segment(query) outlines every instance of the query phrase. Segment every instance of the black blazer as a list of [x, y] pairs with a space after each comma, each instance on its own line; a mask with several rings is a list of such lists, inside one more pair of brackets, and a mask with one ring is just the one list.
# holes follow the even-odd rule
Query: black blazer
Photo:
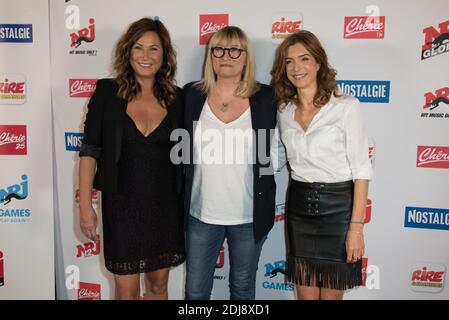
[[[127, 101], [117, 96], [118, 86], [114, 79], [100, 79], [97, 83], [96, 89], [88, 104], [88, 110], [84, 124], [84, 135], [79, 154], [80, 157], [87, 156], [94, 157], [97, 161], [97, 168], [94, 180], [94, 188], [107, 192], [118, 192], [118, 162], [120, 158], [123, 134], [123, 125], [126, 113]], [[175, 101], [167, 107], [167, 114], [174, 128], [181, 128], [183, 116], [182, 112], [183, 108], [182, 90], [178, 87]], [[178, 165], [177, 168], [177, 189], [179, 194], [183, 189], [182, 168]]]
[[[273, 174], [267, 175], [260, 175], [260, 167], [269, 167], [271, 163], [262, 164], [258, 156], [253, 166], [254, 178], [253, 186], [254, 202], [253, 218], [255, 239], [259, 240], [269, 232], [274, 224], [276, 186]], [[195, 83], [189, 83], [183, 88], [184, 102], [185, 107], [184, 116], [184, 126], [190, 136], [190, 159], [189, 163], [185, 165], [185, 198], [184, 202], [185, 216], [189, 216], [194, 171], [195, 167], [193, 163], [193, 133], [194, 131], [193, 122], [198, 120], [207, 97], [208, 96], [192, 85]], [[251, 114], [252, 126], [256, 132], [256, 141], [252, 142], [256, 149], [258, 155], [259, 143], [265, 144], [266, 156], [270, 157], [271, 137], [269, 130], [265, 137], [264, 141], [258, 141], [260, 137], [257, 134], [257, 129], [274, 129], [276, 125], [276, 119], [277, 111], [271, 87], [267, 85], [260, 85], [260, 90], [249, 97]]]

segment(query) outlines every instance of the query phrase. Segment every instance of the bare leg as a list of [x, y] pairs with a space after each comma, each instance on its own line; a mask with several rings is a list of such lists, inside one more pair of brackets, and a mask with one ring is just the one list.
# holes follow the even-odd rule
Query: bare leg
[[139, 291], [140, 286], [139, 284], [140, 278], [140, 274], [134, 274], [130, 275], [114, 275], [115, 283], [115, 300], [139, 300]]
[[168, 284], [169, 272], [170, 268], [165, 268], [145, 273], [145, 293], [144, 300], [168, 300], [168, 289], [167, 291]]
[[321, 288], [320, 293], [320, 300], [342, 300], [343, 298], [344, 292], [343, 290], [339, 290], [326, 288]]
[[316, 287], [302, 286], [296, 286], [298, 300], [319, 300], [320, 298], [320, 288]]

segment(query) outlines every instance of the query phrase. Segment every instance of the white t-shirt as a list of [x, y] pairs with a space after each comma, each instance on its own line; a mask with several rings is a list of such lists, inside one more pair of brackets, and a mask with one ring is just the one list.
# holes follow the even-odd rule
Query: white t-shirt
[[206, 223], [224, 225], [233, 225], [253, 222], [253, 139], [253, 134], [250, 107], [237, 119], [229, 123], [224, 123], [215, 116], [210, 108], [206, 99], [202, 112], [194, 130], [193, 152], [194, 160], [194, 171], [190, 210], [192, 216]]
[[319, 112], [315, 115], [306, 132], [294, 118], [296, 104], [290, 103], [278, 113], [282, 143], [286, 146], [287, 158], [292, 171], [291, 173], [294, 180], [305, 182], [318, 182], [331, 183], [357, 179], [372, 179], [373, 173], [368, 151], [368, 141], [365, 131], [359, 101], [352, 97], [344, 95], [337, 98], [332, 95], [328, 103], [321, 108]]

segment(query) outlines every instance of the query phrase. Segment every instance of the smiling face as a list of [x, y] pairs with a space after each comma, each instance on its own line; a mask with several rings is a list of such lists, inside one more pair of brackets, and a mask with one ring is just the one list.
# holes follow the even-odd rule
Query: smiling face
[[154, 32], [146, 32], [139, 38], [133, 46], [131, 50], [131, 54], [130, 63], [135, 73], [136, 79], [153, 79], [158, 71], [162, 65], [163, 61], [163, 48], [160, 40], [158, 35]]
[[[242, 51], [239, 57], [235, 59], [231, 58], [229, 50], [225, 50], [224, 55], [220, 58], [216, 58], [211, 51], [213, 69], [218, 78], [234, 78], [238, 81], [240, 81], [246, 61], [247, 56], [245, 51]], [[242, 49], [242, 48], [238, 40], [226, 41], [222, 40], [214, 47], [231, 48], [235, 48]]]
[[285, 60], [286, 66], [286, 73], [288, 78], [292, 83], [298, 90], [309, 89], [316, 90], [317, 86], [317, 74], [320, 66], [310, 52], [306, 49], [302, 43], [296, 43], [288, 48], [287, 52], [287, 56]]

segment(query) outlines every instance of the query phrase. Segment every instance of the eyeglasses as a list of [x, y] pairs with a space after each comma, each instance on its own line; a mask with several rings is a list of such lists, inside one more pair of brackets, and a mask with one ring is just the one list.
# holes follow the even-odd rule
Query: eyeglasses
[[241, 55], [241, 53], [247, 51], [244, 49], [242, 49], [234, 47], [228, 48], [218, 47], [214, 47], [210, 49], [214, 57], [218, 58], [222, 58], [227, 50], [230, 58], [234, 59], [238, 59]]

